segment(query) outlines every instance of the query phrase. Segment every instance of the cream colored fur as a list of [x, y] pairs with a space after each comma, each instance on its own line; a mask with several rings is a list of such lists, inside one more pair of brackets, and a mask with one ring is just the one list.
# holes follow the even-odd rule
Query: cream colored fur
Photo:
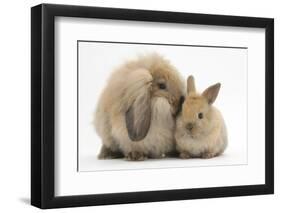
[[129, 139], [123, 115], [116, 116], [112, 125], [112, 135], [125, 155], [126, 156], [131, 152], [140, 152], [147, 156], [154, 158], [160, 158], [165, 156], [165, 154], [173, 150], [174, 146], [173, 135], [173, 131], [175, 126], [175, 122], [173, 117], [171, 113], [171, 108], [168, 102], [163, 98], [159, 97], [155, 97], [152, 101], [152, 111], [151, 126], [146, 137], [142, 140], [137, 142], [133, 142]]
[[[174, 149], [174, 142], [173, 138], [175, 126], [175, 120], [174, 115], [179, 105], [179, 99], [184, 93], [184, 85], [181, 77], [173, 66], [167, 61], [157, 54], [152, 54], [145, 56], [141, 56], [135, 60], [129, 61], [118, 68], [111, 76], [99, 99], [95, 115], [95, 128], [102, 140], [103, 147], [99, 156], [101, 158], [112, 158], [112, 153], [116, 152], [120, 152], [129, 160], [142, 160], [148, 157], [157, 158], [163, 157], [168, 153]], [[128, 135], [128, 131], [125, 118], [126, 113], [138, 98], [149, 101], [140, 102], [136, 107], [140, 110], [148, 107], [146, 103], [149, 103], [149, 110], [151, 111], [150, 126], [146, 136], [142, 140], [136, 141], [132, 141]], [[159, 90], [156, 82], [160, 79], [165, 81], [170, 88], [165, 91]], [[141, 115], [136, 119], [142, 119]], [[107, 154], [108, 150], [111, 153]]]
[[188, 134], [185, 127], [186, 123], [184, 121], [182, 116], [179, 117], [177, 121], [176, 134], [175, 134], [177, 150], [181, 153], [183, 158], [196, 157], [206, 157], [204, 158], [213, 157], [219, 155], [224, 151], [227, 145], [227, 133], [225, 124], [220, 112], [212, 106], [213, 116], [216, 118], [212, 119], [212, 126], [208, 128], [208, 131], [206, 132], [203, 131], [201, 134], [194, 138]]
[[[193, 77], [190, 77], [188, 81], [188, 93], [185, 102], [184, 102], [182, 111], [180, 115], [177, 119], [175, 136], [176, 142], [176, 148], [180, 154], [181, 159], [182, 158], [198, 157], [205, 158], [209, 158], [217, 156], [224, 152], [227, 145], [227, 132], [225, 123], [223, 117], [218, 109], [215, 108], [211, 103], [209, 104], [206, 97], [213, 98], [212, 102], [214, 101], [217, 95], [220, 85], [216, 85], [207, 89], [202, 95], [197, 93], [195, 89], [195, 86]], [[191, 130], [187, 128], [188, 123], [192, 123], [193, 127]], [[199, 120], [198, 115], [200, 112], [203, 114], [203, 118]]]

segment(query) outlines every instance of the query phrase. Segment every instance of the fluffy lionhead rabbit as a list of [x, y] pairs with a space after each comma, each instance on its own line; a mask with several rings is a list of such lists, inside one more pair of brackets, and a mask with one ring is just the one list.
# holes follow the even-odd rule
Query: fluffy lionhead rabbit
[[195, 84], [193, 76], [189, 76], [187, 80], [187, 95], [183, 104], [181, 113], [177, 118], [175, 135], [176, 141], [176, 148], [181, 158], [189, 158], [193, 157], [206, 158], [211, 158], [220, 155], [225, 149], [227, 145], [227, 133], [225, 124], [222, 116], [218, 109], [217, 109], [212, 105], [216, 99], [220, 89], [220, 82], [207, 88], [202, 94], [198, 94], [195, 88]]
[[175, 121], [175, 117], [181, 106], [184, 98], [184, 83], [176, 68], [171, 65], [167, 60], [156, 54], [148, 54], [150, 55], [140, 56], [135, 60], [129, 61], [118, 68], [111, 76], [99, 100], [95, 117], [95, 124], [96, 130], [102, 140], [102, 147], [98, 157], [101, 159], [124, 157], [128, 160], [143, 160], [147, 158], [159, 158], [163, 157], [175, 148], [174, 139]]

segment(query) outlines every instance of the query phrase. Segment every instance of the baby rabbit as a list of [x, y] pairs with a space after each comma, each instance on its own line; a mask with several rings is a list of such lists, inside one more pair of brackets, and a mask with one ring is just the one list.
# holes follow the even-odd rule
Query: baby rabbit
[[175, 123], [175, 117], [181, 106], [184, 99], [184, 82], [176, 69], [164, 58], [156, 54], [148, 54], [150, 55], [141, 56], [135, 60], [129, 61], [122, 65], [116, 70], [112, 74], [100, 97], [95, 116], [95, 124], [96, 130], [102, 140], [102, 147], [99, 155], [99, 159], [109, 159], [113, 158], [124, 157], [128, 160], [138, 161], [148, 158], [161, 158], [175, 149], [174, 137]]
[[206, 158], [211, 158], [219, 155], [223, 153], [227, 145], [227, 133], [225, 124], [222, 116], [218, 109], [217, 109], [212, 105], [216, 99], [220, 89], [220, 82], [207, 88], [202, 94], [198, 94], [195, 88], [195, 84], [193, 76], [189, 76], [187, 80], [187, 95], [182, 107], [182, 111], [178, 117], [176, 123], [175, 140], [176, 138], [176, 148], [179, 153], [180, 158], [184, 158], [185, 159], [193, 157]]

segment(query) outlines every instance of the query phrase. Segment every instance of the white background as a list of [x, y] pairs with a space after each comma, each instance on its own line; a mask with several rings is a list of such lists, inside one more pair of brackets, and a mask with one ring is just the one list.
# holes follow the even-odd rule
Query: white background
[[[200, 47], [182, 46], [121, 44], [89, 42], [79, 42], [79, 136], [79, 171], [117, 170], [126, 169], [162, 168], [207, 166], [247, 164], [247, 72], [247, 49], [229, 48]], [[126, 60], [136, 58], [138, 54], [152, 53], [156, 52], [169, 60], [178, 69], [185, 82], [188, 75], [194, 75], [196, 83], [197, 90], [201, 92], [215, 83], [221, 82], [222, 88], [214, 105], [223, 113], [228, 130], [229, 144], [224, 154], [216, 158], [208, 159], [198, 159], [182, 160], [178, 158], [174, 158], [157, 160], [148, 160], [134, 163], [126, 161], [122, 159], [106, 160], [98, 160], [97, 157], [102, 143], [100, 138], [95, 131], [92, 123], [96, 106], [102, 90], [107, 85], [107, 80], [114, 69]]]
[[[264, 183], [264, 141], [260, 139], [264, 138], [264, 65], [264, 30], [252, 28], [251, 29], [227, 27], [205, 27], [194, 25], [148, 23], [144, 22], [110, 21], [103, 20], [68, 18], [58, 17], [55, 22], [55, 51], [56, 55], [55, 59], [56, 113], [55, 122], [56, 126], [55, 143], [55, 165], [56, 169], [55, 178], [55, 195], [60, 196], [70, 195], [157, 190], [242, 185]], [[102, 172], [77, 172], [76, 168], [77, 158], [77, 90], [76, 85], [77, 79], [76, 48], [78, 39], [87, 40], [103, 40], [128, 41], [152, 43], [175, 43], [226, 46], [248, 46], [248, 56], [238, 56], [237, 51], [223, 51], [223, 62], [219, 60], [222, 56], [213, 50], [213, 57], [209, 56], [211, 49], [205, 50], [199, 54], [193, 51], [190, 58], [188, 52], [170, 47], [170, 51], [162, 49], [158, 46], [158, 50], [172, 58], [182, 72], [186, 74], [188, 68], [197, 72], [198, 78], [203, 80], [199, 82], [198, 87], [208, 83], [207, 79], [215, 82], [220, 76], [225, 89], [217, 103], [225, 114], [230, 130], [231, 144], [236, 143], [241, 138], [240, 150], [236, 150], [231, 145], [226, 155], [207, 160], [193, 160], [202, 165], [199, 169], [195, 167], [187, 166], [188, 161], [167, 160], [157, 161], [157, 166], [155, 161], [135, 162], [114, 161], [115, 165], [113, 163], [97, 161], [92, 164], [99, 162], [99, 169], [107, 170]], [[245, 128], [245, 101], [245, 90], [248, 90], [248, 128]], [[240, 129], [247, 129], [248, 143], [243, 142], [243, 133]], [[245, 145], [248, 145], [248, 164], [245, 164]], [[82, 98], [89, 93], [91, 89], [85, 89], [80, 93]], [[129, 168], [134, 170], [126, 171], [120, 170], [121, 164], [124, 169], [124, 164]], [[226, 163], [226, 166], [207, 166], [208, 162], [213, 165]], [[247, 89], [245, 87], [245, 74], [248, 74]], [[202, 65], [198, 66], [196, 61], [203, 60]], [[165, 167], [165, 163], [169, 169], [154, 169], [160, 167]], [[245, 65], [247, 58], [248, 73], [245, 71]], [[186, 55], [185, 64], [180, 58]], [[94, 85], [91, 90], [96, 90], [99, 85]], [[82, 108], [82, 118], [87, 110]], [[89, 85], [81, 82], [82, 88]], [[97, 71], [97, 77], [104, 72]], [[233, 83], [227, 80], [231, 75]], [[228, 76], [221, 73], [225, 72], [230, 72]], [[85, 118], [85, 124], [91, 121]], [[233, 99], [226, 98], [225, 93]], [[93, 57], [92, 54], [85, 54], [89, 57]], [[100, 58], [101, 66], [105, 65]], [[232, 162], [236, 166], [229, 166]], [[144, 167], [153, 169], [139, 169]], [[188, 61], [193, 59], [196, 63]], [[131, 181], [137, 179], [138, 183]], [[85, 104], [88, 108], [91, 104]], [[90, 117], [90, 113], [84, 117]], [[127, 31], [131, 34], [122, 33]], [[207, 75], [207, 71], [212, 74]], [[89, 157], [94, 157], [92, 153]], [[110, 64], [109, 60], [105, 63]]]
[[[30, 1], [6, 1], [2, 3], [1, 22], [1, 65], [0, 88], [2, 101], [1, 106], [0, 122], [1, 128], [1, 143], [3, 144], [0, 157], [1, 161], [1, 179], [0, 183], [1, 193], [0, 197], [1, 201], [0, 212], [10, 212], [14, 211], [27, 212], [39, 212], [39, 210], [28, 205], [30, 193], [30, 108], [30, 7], [42, 2], [32, 0]], [[275, 140], [275, 154], [276, 170], [275, 195], [212, 199], [167, 202], [143, 204], [137, 204], [65, 209], [51, 210], [51, 212], [91, 212], [95, 211], [100, 212], [143, 212], [152, 210], [166, 212], [176, 211], [219, 212], [231, 212], [258, 211], [263, 212], [275, 211], [280, 208], [281, 189], [280, 182], [281, 177], [280, 168], [281, 157], [279, 141], [280, 141], [280, 131], [276, 131]], [[132, 1], [126, 0], [118, 2], [113, 0], [103, 1], [75, 1], [73, 0], [49, 1], [44, 2], [92, 5], [163, 10], [240, 15], [251, 16], [260, 16], [275, 17], [275, 53], [277, 57], [281, 54], [280, 38], [281, 31], [280, 20], [281, 16], [280, 11], [279, 1], [247, 1], [242, 0], [230, 1], [217, 0], [209, 1], [164, 1]], [[280, 107], [281, 109], [280, 94], [281, 86], [276, 84], [275, 106], [276, 110], [275, 117], [276, 130], [280, 129]], [[280, 72], [276, 72], [275, 82], [279, 82], [281, 78]], [[280, 62], [276, 60], [275, 70], [280, 70]]]

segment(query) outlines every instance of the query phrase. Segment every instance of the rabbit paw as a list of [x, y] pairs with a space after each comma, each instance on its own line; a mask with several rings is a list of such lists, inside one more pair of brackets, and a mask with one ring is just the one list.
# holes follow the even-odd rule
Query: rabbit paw
[[187, 152], [181, 152], [179, 156], [179, 157], [183, 159], [187, 159], [191, 158], [190, 154]]
[[147, 158], [144, 153], [143, 153], [136, 151], [131, 151], [133, 152], [129, 152], [126, 156], [126, 160], [131, 161], [142, 161], [146, 159], [147, 159]]
[[212, 158], [216, 156], [214, 153], [208, 152], [204, 152], [203, 154], [202, 152], [201, 158], [205, 159], [209, 159]]
[[113, 159], [120, 158], [124, 157], [122, 153], [118, 151], [112, 151], [111, 149], [104, 146], [102, 146], [101, 150], [98, 156], [98, 159]]

